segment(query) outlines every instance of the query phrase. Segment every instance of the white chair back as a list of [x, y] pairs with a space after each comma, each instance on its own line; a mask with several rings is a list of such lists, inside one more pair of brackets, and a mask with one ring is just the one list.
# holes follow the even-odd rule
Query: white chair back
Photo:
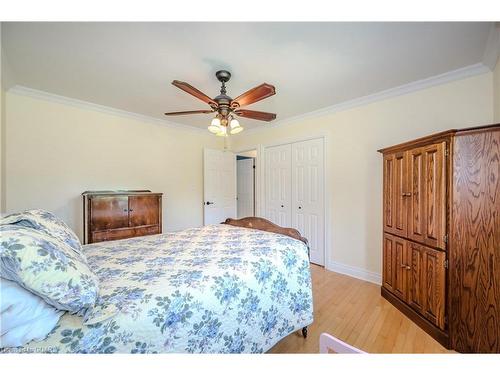
[[333, 336], [323, 332], [320, 336], [320, 353], [324, 353], [329, 354], [327, 353], [342, 354], [366, 354], [366, 352], [352, 346]]

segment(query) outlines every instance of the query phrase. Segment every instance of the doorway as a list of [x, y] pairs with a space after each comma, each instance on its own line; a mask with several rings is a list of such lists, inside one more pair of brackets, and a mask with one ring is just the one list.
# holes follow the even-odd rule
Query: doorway
[[256, 185], [256, 178], [255, 174], [257, 150], [251, 150], [236, 154], [237, 184], [237, 218], [256, 216], [256, 201], [255, 197]]

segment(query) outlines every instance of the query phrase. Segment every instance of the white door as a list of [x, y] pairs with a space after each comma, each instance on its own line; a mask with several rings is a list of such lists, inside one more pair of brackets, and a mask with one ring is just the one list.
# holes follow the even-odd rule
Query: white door
[[312, 263], [324, 265], [324, 223], [325, 219], [324, 214], [324, 154], [323, 139], [316, 139], [305, 141], [292, 144], [292, 227], [296, 228], [302, 235], [308, 239], [310, 248], [310, 259]]
[[272, 222], [281, 226], [287, 227], [291, 227], [291, 144], [266, 148], [265, 153], [265, 217]]
[[255, 216], [254, 211], [254, 160], [252, 157], [247, 159], [237, 160], [237, 214], [238, 218], [242, 218], [246, 217]]
[[234, 154], [228, 151], [224, 151], [208, 149], [204, 149], [204, 225], [222, 223], [228, 218], [236, 218], [236, 159]]

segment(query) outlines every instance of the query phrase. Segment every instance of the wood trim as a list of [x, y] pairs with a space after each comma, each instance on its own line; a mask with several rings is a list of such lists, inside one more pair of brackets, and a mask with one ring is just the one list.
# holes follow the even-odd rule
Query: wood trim
[[295, 229], [291, 228], [285, 228], [273, 223], [270, 221], [263, 218], [257, 217], [248, 217], [240, 219], [235, 219], [229, 218], [221, 224], [225, 224], [234, 226], [254, 229], [285, 235], [301, 241], [308, 246], [308, 240], [304, 237], [302, 237], [299, 231]]
[[441, 330], [431, 323], [426, 319], [419, 314], [409, 306], [382, 286], [381, 289], [381, 293], [382, 297], [388, 301], [404, 314], [411, 320], [446, 348], [450, 350], [450, 344], [449, 335], [445, 332]]
[[475, 127], [471, 127], [460, 129], [453, 129], [440, 132], [402, 143], [388, 147], [377, 150], [378, 152], [383, 153], [393, 152], [407, 150], [411, 148], [418, 147], [422, 145], [426, 145], [433, 142], [437, 142], [448, 141], [451, 136], [456, 136], [473, 132], [480, 132], [494, 130], [494, 128], [499, 127], [500, 123], [492, 124]]

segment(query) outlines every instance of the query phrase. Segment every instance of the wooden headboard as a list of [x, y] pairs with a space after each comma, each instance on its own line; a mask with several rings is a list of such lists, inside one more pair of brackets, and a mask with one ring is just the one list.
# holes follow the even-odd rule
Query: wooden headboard
[[301, 241], [309, 248], [307, 239], [301, 236], [300, 232], [298, 230], [291, 228], [287, 228], [279, 226], [266, 219], [258, 217], [245, 217], [247, 218], [237, 219], [228, 218], [223, 224], [241, 227], [256, 229], [264, 231], [271, 232], [288, 236]]

